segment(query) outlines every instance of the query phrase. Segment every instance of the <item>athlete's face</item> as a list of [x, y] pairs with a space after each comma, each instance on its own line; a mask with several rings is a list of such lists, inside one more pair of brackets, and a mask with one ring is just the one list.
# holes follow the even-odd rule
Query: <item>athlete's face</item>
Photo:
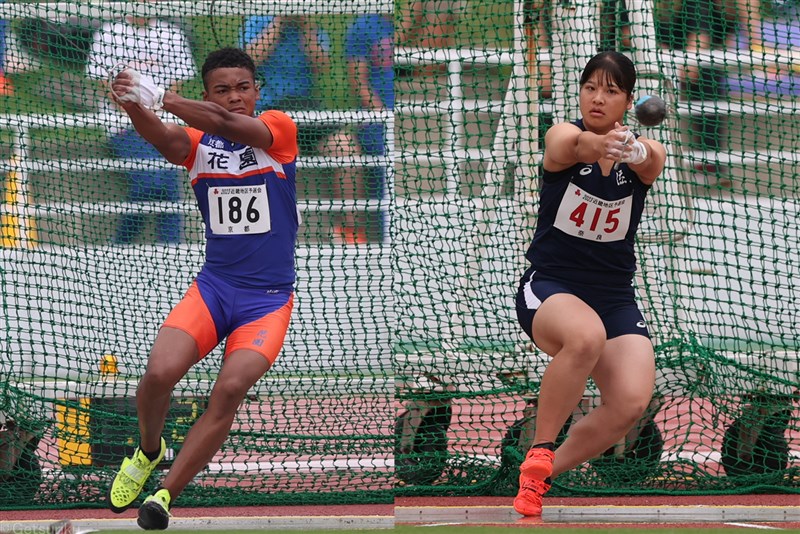
[[586, 128], [597, 133], [605, 133], [613, 129], [615, 122], [623, 122], [625, 111], [632, 107], [632, 97], [618, 86], [614, 82], [605, 72], [597, 70], [580, 89], [580, 109]]
[[205, 83], [206, 88], [203, 93], [204, 100], [216, 103], [230, 112], [253, 116], [259, 94], [258, 88], [254, 80], [252, 72], [245, 68], [236, 67], [234, 68], [217, 68], [207, 73]]

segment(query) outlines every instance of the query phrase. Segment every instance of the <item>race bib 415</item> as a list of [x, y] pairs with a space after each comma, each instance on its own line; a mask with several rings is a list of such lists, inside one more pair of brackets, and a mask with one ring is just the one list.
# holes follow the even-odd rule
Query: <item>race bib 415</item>
[[597, 197], [577, 187], [574, 183], [570, 183], [563, 197], [556, 216], [554, 226], [567, 234], [584, 239], [600, 242], [607, 242], [623, 240], [627, 234], [630, 224], [632, 205], [632, 196], [625, 197], [617, 200], [606, 200]]

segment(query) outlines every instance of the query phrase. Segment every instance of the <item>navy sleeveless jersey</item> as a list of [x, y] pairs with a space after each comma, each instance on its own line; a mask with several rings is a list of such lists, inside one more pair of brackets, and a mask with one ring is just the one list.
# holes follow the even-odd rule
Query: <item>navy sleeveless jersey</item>
[[[609, 176], [604, 176], [598, 163], [579, 163], [562, 171], [554, 172], [543, 170], [539, 204], [537, 227], [526, 257], [537, 271], [563, 279], [586, 283], [629, 284], [636, 269], [634, 242], [645, 204], [645, 198], [650, 186], [641, 182], [637, 174], [624, 163], [611, 171]], [[583, 120], [572, 122], [585, 132]]]

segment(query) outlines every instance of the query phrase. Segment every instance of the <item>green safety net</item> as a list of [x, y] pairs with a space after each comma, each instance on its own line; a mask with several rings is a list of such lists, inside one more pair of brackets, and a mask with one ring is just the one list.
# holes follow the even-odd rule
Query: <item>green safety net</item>
[[[164, 0], [138, 3], [0, 3], [6, 25], [0, 120], [3, 184], [0, 194], [0, 300], [3, 312], [0, 370], [0, 508], [105, 506], [105, 493], [123, 456], [137, 444], [135, 394], [156, 330], [202, 266], [204, 231], [185, 172], [122, 136], [127, 124], [105, 95], [102, 76], [88, 74], [94, 37], [105, 25], [130, 15], [161, 20], [184, 39], [193, 61], [171, 69], [181, 95], [201, 98], [200, 66], [208, 51], [243, 44], [252, 16], [283, 16], [281, 37], [311, 35], [310, 93], [279, 103], [299, 123], [298, 202], [302, 221], [297, 249], [298, 282], [293, 320], [278, 364], [249, 392], [237, 413], [230, 438], [179, 498], [183, 506], [379, 502], [406, 495], [514, 495], [519, 466], [534, 433], [537, 387], [547, 359], [522, 336], [514, 312], [514, 297], [535, 222], [537, 180], [544, 131], [551, 122], [577, 118], [577, 81], [584, 63], [600, 49], [617, 48], [633, 58], [639, 72], [638, 94], [658, 94], [668, 102], [668, 118], [658, 127], [636, 129], [663, 142], [669, 151], [668, 167], [650, 194], [638, 241], [640, 268], [634, 281], [657, 351], [657, 391], [643, 418], [620, 444], [557, 479], [551, 494], [799, 492], [798, 394], [797, 190], [799, 75], [794, 67], [800, 43], [796, 3], [719, 2], [720, 9], [701, 9], [690, 0], [529, 2], [511, 0], [287, 3]], [[353, 42], [353, 25], [365, 14], [394, 17], [394, 103], [363, 100], [353, 56], [376, 68], [378, 49]], [[164, 434], [170, 450], [163, 467], [168, 468], [194, 421], [203, 413], [223, 356], [220, 346], [176, 386]], [[562, 432], [601, 401], [592, 382]], [[158, 48], [163, 57], [185, 45], [171, 41]], [[135, 189], [155, 176], [160, 179], [150, 192]], [[259, 81], [267, 88], [275, 76], [261, 74]], [[177, 171], [177, 190], [167, 185]]]
[[[399, 3], [396, 56], [397, 132], [393, 246], [398, 314], [394, 348], [400, 412], [395, 461], [399, 495], [514, 495], [518, 487], [518, 467], [534, 437], [538, 385], [548, 359], [524, 337], [514, 312], [514, 301], [536, 219], [538, 178], [545, 130], [551, 123], [578, 118], [578, 80], [586, 61], [600, 50], [618, 49], [634, 60], [639, 76], [635, 97], [657, 94], [667, 102], [668, 116], [659, 127], [641, 127], [630, 112], [627, 121], [634, 130], [661, 141], [668, 149], [667, 168], [650, 193], [638, 240], [639, 269], [634, 283], [656, 347], [657, 383], [652, 404], [626, 438], [600, 456], [556, 478], [551, 495], [665, 493], [800, 492], [798, 293], [798, 188], [800, 77], [796, 66], [800, 43], [798, 2], [590, 1], [460, 1]], [[560, 441], [578, 419], [601, 401], [591, 380], [583, 400], [564, 426]], [[432, 11], [414, 11], [422, 3]]]
[[[385, 2], [318, 2], [305, 10], [298, 4], [259, 1], [197, 2], [163, 0], [152, 2], [1, 2], [5, 49], [0, 87], [2, 295], [2, 355], [0, 367], [0, 508], [105, 506], [105, 495], [121, 461], [139, 443], [135, 394], [159, 326], [190, 285], [204, 260], [204, 229], [185, 167], [168, 164], [153, 148], [132, 133], [130, 124], [107, 96], [106, 80], [117, 64], [133, 67], [189, 98], [202, 99], [201, 65], [211, 50], [243, 45], [254, 57], [262, 90], [257, 111], [276, 107], [287, 112], [298, 125], [297, 198], [301, 222], [296, 253], [297, 276], [295, 306], [288, 335], [276, 364], [249, 392], [236, 413], [229, 439], [180, 496], [182, 506], [384, 502], [392, 500], [393, 388], [389, 340], [391, 285], [387, 183], [391, 181], [390, 108], [359, 98], [365, 78], [348, 74], [355, 65], [377, 66], [391, 78], [391, 48], [381, 42], [374, 23], [362, 31], [364, 16], [391, 18], [392, 6]], [[191, 425], [203, 414], [223, 357], [223, 342], [176, 385], [163, 434], [169, 447], [162, 468], [145, 487], [148, 492], [161, 480], [182, 446]], [[161, 111], [163, 120], [180, 123], [176, 117]]]

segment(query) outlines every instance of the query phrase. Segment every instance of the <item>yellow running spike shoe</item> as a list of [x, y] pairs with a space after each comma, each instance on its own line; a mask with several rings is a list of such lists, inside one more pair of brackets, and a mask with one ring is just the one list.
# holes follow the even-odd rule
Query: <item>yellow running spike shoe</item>
[[168, 528], [170, 515], [169, 510], [171, 497], [167, 489], [161, 488], [152, 495], [147, 497], [138, 512], [137, 524], [144, 530], [164, 530]]
[[137, 446], [131, 458], [125, 458], [108, 492], [107, 501], [110, 509], [116, 513], [121, 513], [130, 507], [142, 491], [143, 487], [156, 467], [162, 460], [166, 452], [166, 444], [163, 436], [160, 441], [160, 449], [158, 457], [151, 462]]

